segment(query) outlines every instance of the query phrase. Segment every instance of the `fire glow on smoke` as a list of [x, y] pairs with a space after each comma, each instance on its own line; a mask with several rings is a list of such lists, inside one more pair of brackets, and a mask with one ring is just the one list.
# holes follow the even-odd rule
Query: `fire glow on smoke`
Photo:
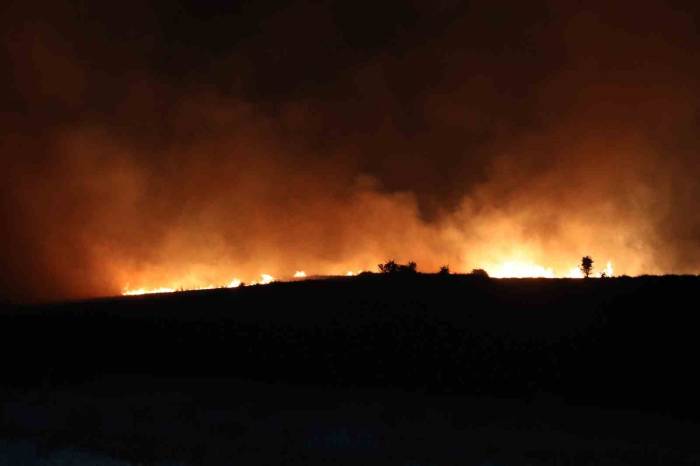
[[[532, 262], [520, 260], [509, 260], [496, 265], [484, 268], [493, 278], [584, 278], [583, 274], [578, 266], [573, 267], [563, 274], [556, 273], [554, 269], [545, 267]], [[170, 293], [178, 291], [190, 291], [220, 288], [238, 288], [244, 283], [238, 278], [234, 278], [225, 284], [217, 286], [213, 285], [187, 287], [183, 286], [157, 287], [150, 288], [144, 287], [133, 289], [127, 286], [122, 290], [122, 295], [129, 296], [149, 294]], [[274, 282], [276, 278], [263, 272], [258, 281], [247, 282], [248, 285], [264, 285]], [[600, 276], [613, 276], [614, 272], [612, 261], [608, 261]], [[302, 280], [308, 277], [306, 271], [299, 270], [287, 279], [294, 280]], [[348, 271], [336, 275], [355, 276], [361, 272]]]

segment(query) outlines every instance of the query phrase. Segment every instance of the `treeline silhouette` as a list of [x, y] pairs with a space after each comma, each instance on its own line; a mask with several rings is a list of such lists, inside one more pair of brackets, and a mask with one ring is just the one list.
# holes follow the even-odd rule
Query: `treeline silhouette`
[[[417, 265], [415, 261], [410, 261], [406, 264], [399, 264], [393, 259], [384, 263], [378, 264], [378, 268], [381, 273], [388, 274], [413, 274], [417, 273]], [[594, 260], [589, 256], [583, 256], [578, 267], [584, 278], [590, 278], [593, 272], [593, 268]], [[478, 268], [472, 270], [471, 275], [488, 278], [489, 274], [485, 269]], [[448, 265], [444, 265], [439, 268], [438, 274], [443, 275], [450, 275], [450, 270]], [[605, 270], [599, 275], [603, 278], [610, 278]], [[364, 275], [370, 272], [363, 272]]]
[[[392, 275], [399, 274], [417, 274], [417, 263], [413, 261], [410, 261], [406, 264], [399, 264], [393, 259], [384, 263], [378, 264], [378, 268], [381, 273]], [[488, 273], [483, 269], [473, 269], [470, 275], [485, 278], [489, 277]], [[449, 275], [451, 272], [448, 264], [440, 267], [437, 273], [440, 275]], [[364, 272], [360, 275], [371, 275], [371, 272]]]

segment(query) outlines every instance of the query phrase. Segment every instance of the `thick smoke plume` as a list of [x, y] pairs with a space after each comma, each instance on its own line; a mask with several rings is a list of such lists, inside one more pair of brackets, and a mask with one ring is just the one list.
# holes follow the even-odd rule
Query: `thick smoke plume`
[[290, 2], [278, 8], [261, 1], [256, 7], [129, 5], [111, 11], [103, 5], [9, 6], [2, 19], [4, 75], [0, 119], [1, 195], [0, 296], [28, 300], [119, 294], [125, 287], [191, 287], [226, 284], [236, 277], [249, 282], [263, 273], [285, 278], [302, 269], [309, 274], [337, 274], [374, 268], [383, 259], [416, 260], [421, 271], [436, 271], [442, 263], [459, 272], [521, 259], [565, 273], [585, 255], [614, 263], [617, 274], [700, 272], [700, 175], [698, 125], [697, 13], [682, 5], [631, 4], [629, 8], [547, 1], [509, 9], [486, 2], [424, 6], [393, 1], [373, 13], [333, 3]]

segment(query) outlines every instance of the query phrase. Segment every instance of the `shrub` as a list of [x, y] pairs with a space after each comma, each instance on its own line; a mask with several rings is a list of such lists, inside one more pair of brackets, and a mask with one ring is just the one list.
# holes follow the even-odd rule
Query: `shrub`
[[378, 267], [381, 272], [387, 274], [394, 274], [398, 273], [407, 274], [413, 274], [417, 273], [417, 266], [416, 262], [411, 261], [407, 264], [398, 264], [393, 259], [382, 264], [378, 264]]

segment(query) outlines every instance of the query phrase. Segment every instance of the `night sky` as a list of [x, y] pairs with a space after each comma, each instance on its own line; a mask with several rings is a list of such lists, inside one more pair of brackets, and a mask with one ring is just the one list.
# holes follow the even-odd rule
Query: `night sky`
[[283, 279], [302, 269], [309, 274], [338, 274], [372, 268], [385, 259], [415, 260], [424, 272], [448, 263], [453, 271], [492, 270], [508, 260], [542, 265], [561, 277], [585, 255], [594, 256], [598, 269], [611, 260], [617, 274], [700, 273], [700, 8], [696, 2], [533, 1], [413, 2], [255, 1], [11, 2], [1, 7], [0, 88], [0, 297], [21, 300], [54, 299], [120, 294], [125, 288], [192, 287], [227, 284], [235, 277], [250, 282], [264, 272]]

